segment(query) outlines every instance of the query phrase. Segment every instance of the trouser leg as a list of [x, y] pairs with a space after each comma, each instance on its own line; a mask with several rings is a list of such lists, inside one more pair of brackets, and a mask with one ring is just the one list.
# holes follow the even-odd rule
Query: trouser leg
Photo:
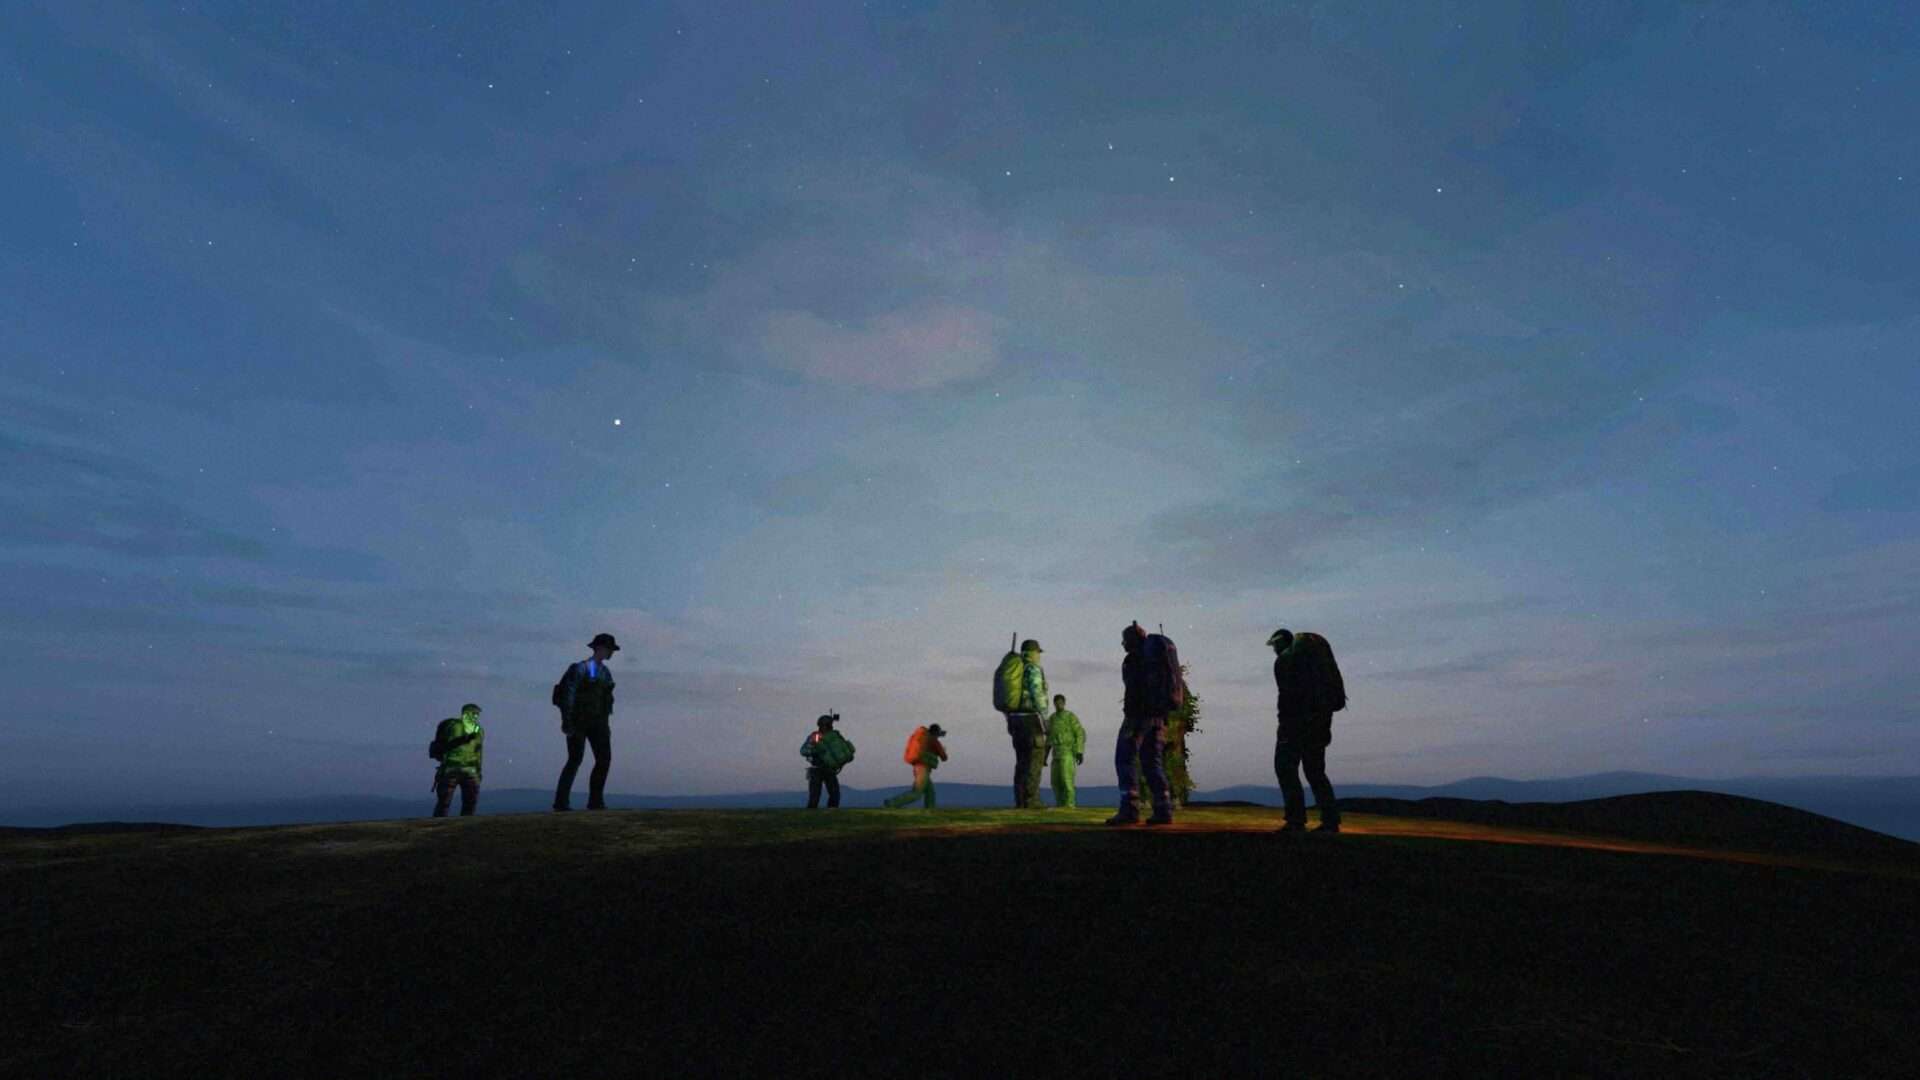
[[431, 816], [438, 818], [447, 816], [450, 807], [454, 786], [454, 782], [451, 778], [441, 777], [436, 780], [435, 794], [436, 800]]
[[1037, 716], [1033, 718], [1034, 734], [1030, 741], [1026, 782], [1027, 803], [1031, 808], [1044, 806], [1041, 796], [1044, 784], [1043, 777], [1045, 772], [1047, 755], [1045, 737], [1039, 730], [1039, 720]]
[[461, 816], [473, 816], [476, 812], [479, 795], [479, 781], [477, 777], [462, 777], [459, 784], [461, 795]]
[[586, 741], [585, 736], [577, 730], [566, 734], [567, 759], [559, 776], [554, 803], [555, 809], [565, 809], [570, 803], [571, 790], [584, 755]]
[[1301, 756], [1298, 748], [1284, 737], [1276, 739], [1274, 758], [1274, 767], [1283, 798], [1285, 820], [1288, 825], [1304, 825], [1306, 816], [1304, 794], [1299, 774]]
[[886, 805], [890, 808], [898, 808], [906, 805], [918, 798], [924, 800], [925, 807], [932, 808], [934, 804], [933, 788], [930, 768], [917, 764], [913, 769], [913, 784], [908, 790], [886, 800]]
[[1136, 770], [1136, 755], [1139, 742], [1136, 727], [1131, 721], [1122, 725], [1117, 741], [1114, 760], [1119, 791], [1119, 816], [1123, 818], [1138, 818], [1138, 774]]
[[837, 808], [840, 804], [841, 791], [836, 773], [829, 771], [824, 774], [822, 779], [828, 795], [827, 808]]
[[1139, 757], [1152, 799], [1154, 817], [1171, 818], [1171, 788], [1164, 769], [1165, 729], [1165, 718], [1156, 718], [1142, 726], [1139, 738]]
[[605, 807], [604, 790], [612, 759], [610, 724], [601, 724], [589, 730], [587, 736], [594, 758], [594, 763], [589, 776], [589, 790], [588, 809], [601, 809]]
[[806, 805], [808, 809], [818, 808], [823, 782], [819, 768], [810, 768], [807, 772], [807, 779], [808, 795]]
[[1026, 724], [1026, 714], [1013, 713], [1006, 716], [1007, 728], [1015, 757], [1012, 781], [1015, 808], [1025, 808], [1029, 801], [1028, 778], [1032, 744], [1031, 735]]
[[1076, 765], [1073, 755], [1056, 747], [1053, 752], [1050, 778], [1056, 806], [1070, 808], [1075, 807], [1076, 795], [1075, 785]]
[[1313, 747], [1301, 750], [1300, 759], [1308, 782], [1311, 786], [1322, 823], [1336, 825], [1340, 823], [1340, 815], [1334, 791], [1326, 772], [1326, 747]]

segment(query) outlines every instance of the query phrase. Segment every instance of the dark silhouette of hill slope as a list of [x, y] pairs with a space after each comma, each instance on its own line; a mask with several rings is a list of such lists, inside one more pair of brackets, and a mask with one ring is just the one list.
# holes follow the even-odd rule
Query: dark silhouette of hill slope
[[[1477, 777], [1432, 787], [1352, 782], [1336, 771], [1336, 787], [1342, 796], [1415, 800], [1436, 797], [1510, 802], [1569, 802], [1624, 795], [1687, 790], [1716, 792], [1783, 804], [1898, 837], [1920, 841], [1920, 777], [1866, 777], [1814, 776], [1710, 780], [1623, 771], [1535, 781]], [[283, 799], [177, 804], [98, 803], [83, 805], [37, 807], [0, 805], [0, 824], [39, 827], [107, 820], [223, 826], [316, 823], [403, 818], [426, 814], [431, 798], [423, 792], [408, 798], [370, 795], [332, 795]], [[610, 794], [609, 805], [624, 809], [794, 808], [804, 803], [804, 789], [799, 785], [789, 789], [693, 795]], [[489, 788], [482, 793], [483, 814], [546, 812], [552, 797], [548, 789]], [[1006, 784], [941, 783], [941, 804], [946, 807], [1000, 808], [1010, 803]], [[1217, 805], [1278, 805], [1278, 787], [1269, 784], [1232, 786], [1197, 791], [1195, 799]], [[844, 786], [844, 806], [871, 809], [905, 786], [903, 778], [898, 785]], [[1118, 799], [1113, 786], [1088, 783], [1079, 788], [1079, 801], [1085, 806], [1114, 806]]]
[[1920, 845], [1791, 807], [1715, 792], [1673, 791], [1559, 803], [1508, 803], [1503, 801], [1430, 798], [1414, 801], [1386, 798], [1341, 798], [1343, 811], [1401, 818], [1439, 819], [1505, 827], [1552, 830], [1690, 846], [1757, 852], [1810, 854], [1839, 859], [1889, 859], [1920, 858]]
[[0, 839], [0, 1074], [169, 1076], [1096, 1075], [1914, 1075], [1920, 1064], [1910, 1020], [1920, 1006], [1913, 864], [1846, 871], [1516, 842], [1469, 843], [1420, 835], [1437, 823], [1356, 816], [1346, 836], [1273, 836], [1271, 810], [1187, 812], [1175, 830], [1101, 829], [1102, 810], [1031, 812], [630, 811], [130, 834], [18, 833]]

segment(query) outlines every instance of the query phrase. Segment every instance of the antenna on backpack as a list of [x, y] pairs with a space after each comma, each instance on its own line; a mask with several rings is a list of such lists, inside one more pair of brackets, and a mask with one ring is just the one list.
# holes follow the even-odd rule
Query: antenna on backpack
[[1018, 632], [1014, 632], [1010, 641], [1010, 652], [1018, 652]]

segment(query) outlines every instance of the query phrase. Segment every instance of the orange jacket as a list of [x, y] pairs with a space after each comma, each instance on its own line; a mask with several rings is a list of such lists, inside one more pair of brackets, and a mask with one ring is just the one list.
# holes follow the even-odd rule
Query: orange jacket
[[929, 734], [927, 727], [922, 726], [915, 729], [908, 739], [903, 756], [904, 762], [910, 765], [925, 765], [930, 768], [935, 768], [939, 762], [947, 760], [947, 753], [939, 740]]

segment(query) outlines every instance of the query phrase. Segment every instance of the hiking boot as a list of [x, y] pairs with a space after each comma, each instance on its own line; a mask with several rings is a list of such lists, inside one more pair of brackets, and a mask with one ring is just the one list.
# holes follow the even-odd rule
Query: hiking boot
[[1323, 822], [1312, 830], [1319, 833], [1337, 834], [1341, 832], [1341, 827], [1339, 822], [1336, 821], [1332, 822]]
[[1109, 826], [1127, 826], [1139, 824], [1140, 820], [1137, 816], [1123, 813], [1118, 813], [1103, 823]]
[[1170, 815], [1155, 815], [1145, 820], [1145, 825], [1150, 826], [1164, 826], [1173, 824], [1174, 818]]
[[1273, 832], [1277, 834], [1284, 835], [1300, 834], [1306, 832], [1306, 827], [1304, 823], [1296, 822], [1287, 822]]
[[570, 812], [572, 809], [570, 805], [556, 803], [552, 807], [553, 812]]

